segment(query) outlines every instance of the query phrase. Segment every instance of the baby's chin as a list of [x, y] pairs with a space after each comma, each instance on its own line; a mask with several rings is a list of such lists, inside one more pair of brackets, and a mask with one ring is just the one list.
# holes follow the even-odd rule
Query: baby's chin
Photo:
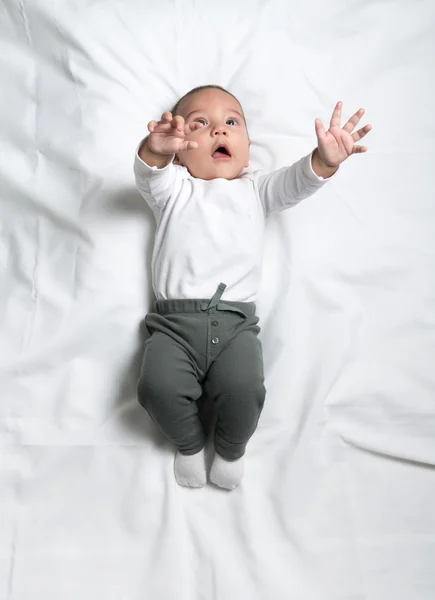
[[245, 166], [238, 164], [234, 164], [228, 162], [226, 163], [220, 163], [214, 164], [207, 168], [202, 168], [198, 166], [186, 164], [182, 165], [186, 167], [192, 177], [205, 180], [222, 179], [231, 180], [237, 178], [242, 172]]
[[221, 179], [232, 180], [236, 178], [240, 175], [241, 171], [233, 172], [235, 171], [229, 172], [224, 172], [223, 170], [219, 169], [213, 172], [208, 171], [206, 172], [193, 173], [188, 169], [190, 174], [195, 178], [204, 180], [208, 181], [216, 179]]

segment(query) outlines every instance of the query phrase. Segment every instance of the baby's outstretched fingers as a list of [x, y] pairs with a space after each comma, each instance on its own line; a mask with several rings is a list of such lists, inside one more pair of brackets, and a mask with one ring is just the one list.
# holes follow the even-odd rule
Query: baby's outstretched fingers
[[151, 122], [152, 126], [152, 130], [149, 129], [150, 133], [165, 133], [169, 134], [172, 130], [172, 126], [170, 122], [162, 121], [157, 122], [153, 121], [154, 122]]
[[368, 124], [352, 134], [352, 137], [355, 142], [363, 138], [372, 128], [370, 124]]
[[315, 129], [318, 139], [324, 138], [326, 135], [325, 129], [322, 121], [320, 118], [316, 118], [315, 121]]
[[203, 126], [201, 123], [197, 122], [191, 122], [187, 124], [185, 124], [185, 133], [188, 134], [197, 130], [200, 128], [204, 127]]
[[174, 117], [173, 117], [171, 121], [171, 123], [172, 127], [176, 129], [180, 132], [183, 132], [184, 130], [184, 119], [182, 116], [178, 115]]
[[167, 111], [163, 113], [161, 117], [161, 121], [164, 122], [170, 123], [171, 122], [173, 117], [172, 118], [172, 113]]
[[341, 125], [341, 119], [343, 102], [339, 100], [336, 104], [331, 117], [330, 123], [330, 127], [340, 127]]
[[351, 133], [358, 123], [366, 111], [362, 108], [360, 108], [347, 122], [343, 127], [343, 130], [349, 133]]
[[149, 132], [152, 133], [157, 125], [158, 124], [157, 121], [153, 120], [149, 122], [147, 126]]

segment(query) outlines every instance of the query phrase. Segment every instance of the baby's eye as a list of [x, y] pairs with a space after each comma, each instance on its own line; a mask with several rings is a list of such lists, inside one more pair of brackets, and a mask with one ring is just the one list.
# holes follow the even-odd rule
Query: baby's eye
[[232, 118], [231, 118], [226, 121], [226, 123], [229, 125], [237, 125], [238, 123], [236, 119]]
[[206, 120], [202, 118], [198, 118], [197, 120], [196, 118], [196, 122], [198, 122], [204, 125], [205, 127], [207, 124]]

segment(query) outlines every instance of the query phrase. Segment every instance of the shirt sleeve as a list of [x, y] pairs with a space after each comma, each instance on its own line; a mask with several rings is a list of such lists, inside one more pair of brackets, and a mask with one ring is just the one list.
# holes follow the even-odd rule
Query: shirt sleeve
[[263, 205], [266, 215], [273, 211], [280, 211], [294, 206], [304, 199], [311, 195], [321, 188], [330, 178], [325, 179], [320, 177], [313, 171], [311, 163], [312, 152], [289, 167], [284, 167], [270, 173], [260, 175], [258, 179], [258, 187], [260, 199]]
[[137, 187], [142, 196], [153, 211], [157, 217], [165, 207], [173, 192], [176, 180], [176, 167], [173, 165], [174, 155], [171, 155], [169, 164], [160, 169], [154, 166], [150, 166], [143, 161], [139, 156], [139, 150], [144, 141], [143, 139], [136, 149], [134, 164], [134, 173]]

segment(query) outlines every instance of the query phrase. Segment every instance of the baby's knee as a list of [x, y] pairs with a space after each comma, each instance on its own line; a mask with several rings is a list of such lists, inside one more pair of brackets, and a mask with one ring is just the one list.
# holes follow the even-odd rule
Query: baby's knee
[[222, 383], [221, 391], [222, 395], [236, 400], [238, 405], [245, 407], [245, 410], [253, 409], [257, 410], [261, 410], [264, 404], [266, 393], [263, 377], [259, 375], [257, 376], [253, 375], [249, 378], [243, 377], [236, 377], [229, 381], [229, 379]]
[[172, 404], [176, 391], [170, 379], [159, 377], [155, 377], [151, 374], [142, 374], [138, 382], [137, 389], [137, 394], [138, 400], [142, 407], [146, 409], [152, 416], [162, 412], [166, 413], [168, 405]]

